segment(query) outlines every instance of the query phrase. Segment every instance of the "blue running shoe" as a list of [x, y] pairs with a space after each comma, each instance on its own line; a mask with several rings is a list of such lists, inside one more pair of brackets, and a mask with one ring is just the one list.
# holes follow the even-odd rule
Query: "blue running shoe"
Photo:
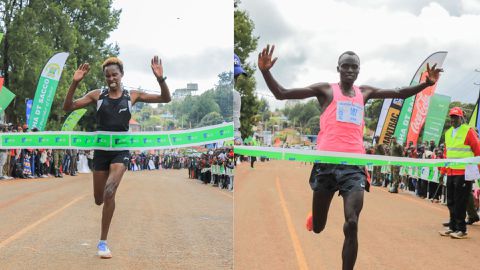
[[111, 252], [108, 247], [106, 242], [104, 241], [100, 241], [97, 246], [98, 251], [97, 253], [100, 258], [104, 259], [108, 259], [112, 258], [112, 256]]

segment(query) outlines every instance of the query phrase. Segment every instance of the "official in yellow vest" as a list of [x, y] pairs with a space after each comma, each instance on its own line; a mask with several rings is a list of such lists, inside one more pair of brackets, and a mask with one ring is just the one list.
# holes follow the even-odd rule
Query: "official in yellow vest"
[[[450, 216], [449, 227], [443, 231], [440, 231], [440, 235], [460, 239], [466, 238], [467, 232], [466, 222], [465, 222], [468, 197], [472, 190], [473, 181], [465, 181], [465, 165], [453, 165], [442, 170], [442, 176], [447, 173], [447, 204]], [[461, 158], [467, 158], [476, 156], [480, 156], [480, 144], [475, 130], [463, 123], [464, 114], [460, 107], [453, 107], [449, 113], [451, 126], [445, 133], [446, 158], [450, 159]]]

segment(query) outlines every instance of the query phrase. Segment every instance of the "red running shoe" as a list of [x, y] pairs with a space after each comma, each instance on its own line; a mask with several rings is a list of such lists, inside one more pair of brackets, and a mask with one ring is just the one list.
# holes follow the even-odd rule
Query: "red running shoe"
[[313, 222], [312, 213], [309, 213], [308, 217], [307, 215], [306, 224], [306, 228], [308, 231], [312, 231], [313, 229]]

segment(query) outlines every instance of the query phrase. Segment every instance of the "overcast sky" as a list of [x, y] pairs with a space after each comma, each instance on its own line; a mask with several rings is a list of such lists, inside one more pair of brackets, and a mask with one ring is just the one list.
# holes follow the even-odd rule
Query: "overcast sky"
[[118, 43], [120, 50], [119, 58], [124, 62], [125, 75], [122, 81], [124, 85], [159, 91], [159, 87], [150, 68], [150, 61], [154, 55], [158, 55], [162, 60], [164, 68], [164, 74], [167, 78], [167, 82], [172, 93], [176, 88], [185, 88], [188, 82], [198, 83], [200, 91], [204, 91], [214, 87], [218, 80], [217, 75], [223, 72], [232, 70], [233, 35], [233, 5], [232, 1], [216, 0], [206, 0], [202, 1], [190, 0], [158, 0], [154, 1], [142, 0], [114, 0], [113, 5], [115, 9], [122, 9], [119, 27], [111, 34], [108, 43]]
[[[418, 67], [427, 56], [437, 51], [448, 51], [444, 66], [444, 71], [437, 87], [437, 93], [448, 95], [454, 100], [473, 103], [478, 97], [479, 87], [473, 83], [480, 83], [480, 73], [474, 70], [480, 68], [480, 37], [478, 28], [480, 24], [480, 0], [439, 0], [435, 1], [421, 0], [299, 0], [295, 1], [283, 0], [241, 0], [240, 9], [247, 10], [255, 25], [254, 34], [260, 37], [257, 52], [251, 54], [247, 61], [256, 63], [257, 54], [267, 43], [277, 45], [274, 55], [280, 57], [271, 71], [275, 77], [285, 88], [306, 86], [318, 82], [337, 82], [339, 78], [336, 69], [338, 55], [347, 50], [355, 51], [361, 59], [361, 71], [356, 83], [360, 85], [364, 84], [384, 88], [391, 88], [408, 85]], [[282, 106], [283, 102], [277, 101], [272, 97], [258, 70], [255, 75], [257, 79], [257, 92], [266, 97], [274, 107]]]

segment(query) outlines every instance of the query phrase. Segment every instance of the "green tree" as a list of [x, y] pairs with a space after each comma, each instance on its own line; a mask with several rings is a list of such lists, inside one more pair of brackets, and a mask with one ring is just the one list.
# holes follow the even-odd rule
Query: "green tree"
[[[254, 37], [252, 33], [254, 28], [254, 23], [249, 17], [246, 11], [239, 9], [240, 1], [235, 1], [234, 22], [234, 52], [243, 62], [242, 66], [247, 74], [254, 74], [255, 68], [245, 61], [252, 52], [256, 50], [259, 37]], [[240, 76], [235, 83], [235, 89], [241, 94], [241, 109], [240, 120], [241, 124], [240, 131], [244, 139], [252, 135], [253, 133], [252, 127], [257, 124], [259, 118], [254, 116], [258, 115], [259, 106], [259, 102], [254, 93], [256, 86], [256, 82], [254, 76], [243, 77], [245, 76]]]
[[284, 113], [287, 117], [291, 124], [291, 127], [295, 128], [296, 127], [300, 127], [302, 132], [305, 133], [305, 130], [303, 130], [306, 126], [308, 121], [313, 117], [320, 115], [320, 111], [318, 101], [313, 99], [305, 103], [298, 103], [292, 106], [284, 108]]
[[306, 127], [304, 132], [305, 134], [316, 135], [319, 133], [320, 129], [320, 123], [319, 125], [320, 116], [318, 115], [309, 119], [307, 123], [306, 122]]
[[225, 121], [232, 121], [233, 113], [233, 72], [224, 72], [218, 75], [219, 79], [218, 83], [213, 91], [213, 97], [216, 102], [219, 106], [221, 115]]
[[[80, 63], [87, 62], [91, 64], [91, 71], [77, 91], [76, 97], [83, 95], [89, 90], [101, 87], [98, 83], [104, 81], [100, 65], [106, 57], [119, 55], [119, 47], [105, 42], [110, 33], [118, 26], [120, 10], [112, 9], [112, 0], [73, 0], [69, 1], [47, 0], [32, 0], [28, 1], [4, 0], [0, 5], [6, 11], [1, 18], [2, 22], [0, 31], [5, 33], [0, 55], [6, 86], [10, 88], [17, 96], [14, 104], [8, 107], [6, 114], [9, 121], [16, 123], [25, 122], [25, 99], [34, 97], [38, 79], [43, 67], [51, 56], [62, 51], [70, 53], [52, 105], [47, 130], [59, 129], [63, 121], [65, 114], [62, 109], [62, 104], [74, 72]], [[84, 129], [92, 130], [94, 125], [94, 110], [93, 105], [79, 123]]]
[[201, 119], [201, 120], [198, 126], [199, 127], [209, 126], [212, 125], [221, 124], [223, 121], [223, 117], [217, 112], [211, 112], [207, 114]]
[[375, 130], [377, 126], [380, 114], [383, 104], [383, 100], [381, 99], [376, 99], [369, 102], [367, 103], [365, 107], [365, 126], [371, 130]]
[[268, 101], [264, 98], [261, 98], [259, 101], [259, 107], [258, 105], [260, 117], [264, 123], [270, 119], [271, 115], [270, 109]]

